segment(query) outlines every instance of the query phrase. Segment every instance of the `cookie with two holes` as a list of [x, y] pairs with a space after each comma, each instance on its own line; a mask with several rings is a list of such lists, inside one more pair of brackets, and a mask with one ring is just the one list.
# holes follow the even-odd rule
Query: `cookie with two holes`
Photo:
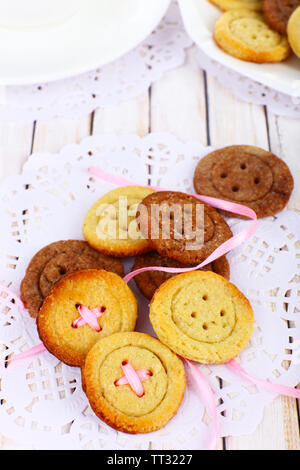
[[[76, 272], [63, 277], [59, 282], [54, 285], [45, 299], [37, 317], [37, 327], [40, 338], [49, 352], [65, 363], [72, 366], [83, 366], [86, 354], [97, 341], [120, 331], [134, 331], [137, 317], [137, 302], [135, 296], [121, 277], [114, 273], [103, 270], [96, 270], [90, 269]], [[74, 323], [80, 316], [78, 306], [84, 306], [91, 310], [98, 307], [104, 314], [96, 319], [101, 331], [96, 331], [88, 324], [75, 328]]]
[[222, 199], [248, 206], [256, 212], [258, 218], [271, 216], [282, 210], [288, 202], [293, 189], [293, 178], [287, 164], [270, 152], [254, 146], [237, 145], [223, 148], [210, 153], [200, 160], [196, 167], [194, 174], [194, 186], [197, 193]]
[[160, 340], [178, 355], [197, 362], [208, 364], [223, 364], [237, 356], [247, 344], [252, 333], [254, 317], [252, 308], [247, 298], [239, 291], [237, 287], [218, 274], [208, 271], [195, 271], [175, 276], [163, 283], [156, 291], [150, 303], [150, 320], [155, 332]]
[[123, 265], [120, 260], [114, 258], [103, 254], [92, 248], [87, 242], [80, 240], [62, 240], [50, 244], [44, 247], [35, 254], [27, 267], [25, 275], [21, 283], [21, 298], [30, 315], [35, 318], [36, 317], [45, 297], [49, 292], [53, 285], [66, 275], [80, 270], [89, 269], [102, 269], [116, 273], [120, 276], [124, 275]]
[[[82, 377], [86, 395], [95, 414], [113, 428], [126, 433], [148, 433], [162, 428], [176, 414], [184, 395], [186, 381], [184, 369], [182, 362], [172, 351], [158, 340], [144, 333], [130, 332], [128, 333], [118, 333], [103, 339], [95, 344], [88, 353], [82, 371]], [[144, 370], [149, 371], [148, 378], [142, 381], [144, 395], [138, 397], [129, 384], [118, 385], [118, 381], [125, 376], [121, 365], [129, 362], [135, 371]]]

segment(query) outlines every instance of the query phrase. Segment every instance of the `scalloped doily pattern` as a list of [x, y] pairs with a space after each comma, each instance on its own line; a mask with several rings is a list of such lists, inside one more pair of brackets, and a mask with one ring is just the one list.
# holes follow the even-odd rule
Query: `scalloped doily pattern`
[[[150, 134], [143, 138], [133, 135], [119, 137], [107, 135], [90, 137], [78, 145], [68, 145], [58, 154], [34, 154], [25, 165], [23, 175], [8, 177], [0, 187], [0, 211], [2, 222], [2, 241], [0, 249], [0, 281], [18, 293], [27, 264], [36, 251], [51, 241], [70, 238], [81, 238], [81, 224], [85, 213], [95, 200], [113, 187], [90, 176], [87, 169], [92, 164], [141, 184], [165, 187], [192, 192], [192, 175], [198, 160], [212, 150], [197, 143], [182, 143], [170, 134]], [[183, 402], [176, 415], [162, 430], [145, 435], [128, 435], [115, 431], [95, 417], [81, 388], [80, 371], [63, 364], [45, 351], [38, 356], [13, 364], [1, 371], [0, 394], [0, 433], [41, 449], [148, 449], [190, 449], [205, 448], [210, 432], [210, 419], [199, 398], [196, 385], [187, 369], [187, 388]], [[274, 217], [259, 220], [258, 230], [252, 238], [228, 255], [231, 269], [231, 279], [250, 300], [255, 312], [255, 328], [250, 342], [238, 359], [249, 373], [294, 387], [299, 381], [300, 369], [298, 348], [300, 341], [300, 219], [296, 213], [286, 210]], [[199, 366], [215, 391], [222, 436], [252, 433], [261, 420], [265, 405], [273, 401], [274, 395], [243, 380], [225, 365]], [[0, 292], [0, 359], [23, 351], [39, 342], [34, 320], [24, 311], [20, 311], [7, 294]], [[138, 330], [154, 334], [148, 319], [148, 303], [131, 280], [130, 285], [137, 296], [139, 304]], [[249, 222], [231, 218], [229, 222], [235, 234]], [[129, 270], [132, 260], [128, 260], [124, 269]]]
[[294, 92], [293, 96], [286, 95], [258, 82], [253, 80], [226, 67], [214, 60], [210, 58], [202, 51], [198, 47], [198, 62], [201, 68], [217, 79], [220, 84], [226, 88], [230, 89], [239, 99], [258, 105], [266, 106], [274, 113], [278, 115], [300, 119], [300, 79], [294, 83]]
[[159, 25], [148, 38], [133, 50], [111, 63], [90, 72], [68, 79], [28, 86], [9, 86], [0, 88], [0, 120], [27, 121], [50, 119], [58, 116], [69, 117], [83, 117], [99, 107], [113, 106], [137, 96], [148, 89], [151, 84], [159, 79], [166, 71], [181, 66], [185, 59], [185, 49], [191, 45], [192, 41], [185, 32], [177, 3], [173, 2]]

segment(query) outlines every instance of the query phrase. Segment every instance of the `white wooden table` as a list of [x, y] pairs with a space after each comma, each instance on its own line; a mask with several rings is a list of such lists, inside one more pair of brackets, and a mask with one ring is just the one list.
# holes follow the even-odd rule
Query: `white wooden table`
[[[0, 122], [0, 175], [1, 179], [8, 175], [20, 172], [23, 164], [31, 152], [57, 152], [66, 144], [78, 142], [88, 135], [102, 133], [136, 133], [141, 136], [151, 132], [163, 131], [172, 133], [184, 141], [194, 140], [217, 147], [234, 144], [253, 144], [272, 151], [286, 161], [294, 176], [295, 188], [289, 204], [289, 208], [300, 211], [300, 121], [276, 116], [266, 108], [241, 102], [212, 78], [200, 70], [196, 62], [195, 49], [191, 47], [184, 66], [166, 73], [162, 79], [137, 98], [110, 109], [98, 109], [93, 113], [81, 119], [65, 119], [61, 118], [27, 124], [11, 122]], [[262, 423], [252, 435], [220, 439], [219, 449], [264, 449], [291, 450], [300, 449], [299, 422], [299, 405], [295, 399], [278, 397], [265, 409]], [[23, 448], [22, 442], [14, 442], [0, 435], [0, 448], [7, 449]]]

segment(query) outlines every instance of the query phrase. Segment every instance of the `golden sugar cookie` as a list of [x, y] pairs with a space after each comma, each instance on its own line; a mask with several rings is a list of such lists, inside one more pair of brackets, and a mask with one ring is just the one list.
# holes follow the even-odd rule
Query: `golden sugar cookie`
[[115, 189], [109, 192], [102, 197], [90, 208], [85, 217], [83, 225], [83, 233], [84, 237], [89, 244], [96, 249], [106, 254], [118, 257], [134, 256], [151, 250], [149, 241], [145, 239], [139, 230], [135, 219], [138, 205], [145, 197], [153, 192], [151, 189], [137, 186], [128, 186]]
[[122, 263], [119, 259], [114, 258], [101, 253], [91, 247], [87, 242], [80, 240], [64, 240], [51, 243], [51, 244], [44, 247], [35, 254], [28, 266], [23, 280], [21, 284], [21, 299], [32, 317], [36, 317], [45, 297], [49, 292], [52, 286], [64, 276], [76, 271], [86, 269], [103, 269], [113, 272], [121, 276], [125, 275]]
[[[146, 433], [161, 429], [176, 413], [184, 395], [186, 379], [182, 361], [171, 351], [158, 340], [146, 334], [135, 332], [129, 333], [117, 333], [98, 342], [87, 354], [82, 373], [84, 389], [93, 410], [98, 417], [112, 427], [120, 431], [128, 433]], [[135, 390], [127, 381], [123, 366], [131, 367], [137, 375], [143, 373], [140, 380], [139, 390]]]
[[[271, 28], [277, 31], [281, 34], [286, 35], [287, 33], [287, 25], [290, 18], [295, 9], [300, 6], [300, 0], [263, 0], [263, 12], [264, 18]], [[299, 28], [298, 31], [299, 34]]]
[[257, 12], [245, 9], [228, 11], [217, 21], [214, 31], [214, 38], [217, 45], [227, 53], [237, 58], [245, 61], [261, 63], [270, 62], [280, 62], [286, 59], [290, 54], [291, 50], [286, 37], [271, 29], [265, 21], [263, 15]]
[[252, 10], [258, 11], [262, 10], [262, 6], [263, 0], [208, 0], [212, 3], [220, 8], [221, 10], [226, 11], [234, 9], [242, 9], [244, 8]]
[[[99, 340], [120, 331], [132, 331], [135, 327], [137, 316], [137, 302], [135, 296], [120, 276], [108, 271], [91, 269], [76, 272], [64, 277], [57, 283], [53, 287], [45, 299], [37, 317], [37, 326], [40, 337], [46, 348], [59, 359], [67, 364], [75, 366], [81, 366], [89, 349]], [[97, 309], [102, 313], [96, 320], [99, 331], [95, 331], [88, 323], [75, 327], [77, 319], [81, 317], [79, 307], [86, 307], [90, 310]]]
[[254, 146], [236, 145], [216, 150], [207, 155], [199, 161], [194, 174], [194, 185], [197, 193], [226, 200], [245, 205], [254, 210], [259, 218], [273, 215], [282, 210], [287, 204], [293, 189], [293, 178], [287, 164], [272, 153]]
[[236, 357], [249, 341], [253, 327], [253, 312], [250, 304], [246, 297], [232, 284], [218, 274], [208, 271], [196, 271], [175, 276], [168, 280], [157, 289], [150, 303], [150, 320], [159, 339], [176, 353], [185, 358], [204, 363], [220, 364], [225, 363]]
[[[150, 270], [141, 273], [135, 276], [134, 279], [142, 294], [150, 300], [153, 297], [154, 293], [159, 286], [168, 279], [177, 274], [160, 271]], [[137, 256], [133, 266], [132, 271], [142, 268], [152, 266], [156, 266], [177, 268], [193, 267], [189, 265], [184, 265], [176, 261], [169, 258], [164, 258], [156, 252], [149, 253]], [[205, 271], [209, 270], [221, 275], [229, 280], [230, 272], [229, 264], [226, 257], [223, 256], [200, 269]]]
[[294, 12], [290, 18], [288, 24], [287, 31], [288, 35], [288, 39], [293, 50], [295, 54], [299, 57], [300, 57], [300, 5]]

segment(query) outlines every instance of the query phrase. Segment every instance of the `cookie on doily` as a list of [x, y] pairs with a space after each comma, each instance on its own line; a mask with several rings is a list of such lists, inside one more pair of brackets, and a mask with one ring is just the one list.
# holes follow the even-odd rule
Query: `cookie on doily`
[[[69, 365], [82, 366], [86, 355], [89, 350], [96, 342], [105, 337], [121, 331], [134, 331], [137, 317], [137, 302], [135, 296], [121, 277], [114, 273], [103, 270], [90, 269], [76, 272], [63, 277], [59, 282], [55, 284], [45, 299], [37, 317], [37, 326], [39, 335], [46, 348], [60, 360]], [[86, 320], [86, 310], [95, 312], [93, 318], [95, 326], [90, 324]]]
[[246, 8], [251, 10], [260, 11], [262, 10], [262, 6], [263, 0], [208, 0], [212, 3], [220, 8], [221, 10], [226, 11], [234, 9], [237, 9]]
[[287, 29], [288, 39], [293, 50], [296, 55], [300, 58], [300, 5], [294, 12], [291, 16], [289, 20]]
[[158, 191], [146, 197], [138, 207], [137, 217], [140, 230], [151, 243], [152, 249], [156, 250], [161, 256], [170, 258], [182, 263], [190, 265], [200, 263], [205, 259], [220, 245], [231, 237], [232, 233], [229, 227], [223, 218], [216, 210], [200, 201], [194, 197], [181, 192], [167, 191]]
[[239, 354], [249, 341], [253, 328], [253, 311], [247, 298], [239, 291], [237, 287], [218, 274], [208, 271], [194, 271], [175, 276], [163, 283], [156, 291], [150, 303], [150, 321], [159, 339], [176, 353], [185, 358], [208, 364], [220, 364], [228, 362]]
[[264, 19], [263, 15], [258, 12], [245, 9], [238, 9], [228, 11], [218, 20], [215, 26], [213, 36], [216, 43], [222, 50], [232, 56], [245, 61], [260, 63], [273, 62], [281, 62], [288, 58], [291, 52], [291, 49], [286, 37], [271, 29]]
[[273, 215], [282, 210], [287, 204], [293, 189], [293, 178], [287, 165], [272, 153], [254, 146], [237, 145], [223, 148], [215, 151], [202, 158], [197, 165], [194, 174], [194, 186], [197, 193], [218, 198], [245, 205], [254, 210], [259, 218]]
[[84, 237], [89, 244], [99, 251], [112, 256], [119, 257], [133, 256], [150, 251], [151, 247], [148, 240], [144, 238], [138, 228], [135, 218], [138, 205], [145, 197], [153, 192], [151, 189], [139, 186], [128, 186], [115, 189], [107, 193], [98, 200], [89, 210], [84, 218], [83, 229], [83, 233]]
[[44, 247], [35, 254], [28, 266], [20, 288], [21, 298], [25, 306], [32, 317], [36, 317], [44, 299], [54, 284], [59, 281], [62, 277], [73, 272], [85, 269], [104, 269], [115, 273], [121, 276], [125, 275], [121, 261], [100, 253], [88, 245], [88, 243], [80, 240], [64, 240], [51, 243], [51, 244]]
[[[263, 14], [266, 21], [273, 29], [277, 31], [281, 34], [286, 35], [288, 22], [292, 14], [296, 8], [300, 6], [300, 0], [263, 0]], [[298, 32], [299, 35], [299, 29]]]
[[129, 333], [119, 333], [99, 341], [88, 353], [82, 370], [84, 389], [93, 410], [98, 417], [112, 427], [120, 431], [128, 433], [147, 433], [160, 429], [176, 414], [184, 395], [186, 379], [182, 361], [172, 352], [158, 340], [146, 334], [135, 332]]
[[[160, 271], [150, 270], [141, 273], [135, 276], [134, 279], [138, 287], [144, 296], [150, 300], [153, 297], [154, 293], [159, 286], [168, 279], [177, 274]], [[185, 265], [169, 258], [165, 258], [161, 256], [156, 252], [152, 252], [147, 254], [136, 256], [132, 271], [142, 268], [152, 266], [178, 268], [193, 267], [191, 266]], [[229, 280], [230, 268], [226, 257], [222, 255], [222, 257], [205, 266], [200, 270], [209, 271], [213, 271]]]

